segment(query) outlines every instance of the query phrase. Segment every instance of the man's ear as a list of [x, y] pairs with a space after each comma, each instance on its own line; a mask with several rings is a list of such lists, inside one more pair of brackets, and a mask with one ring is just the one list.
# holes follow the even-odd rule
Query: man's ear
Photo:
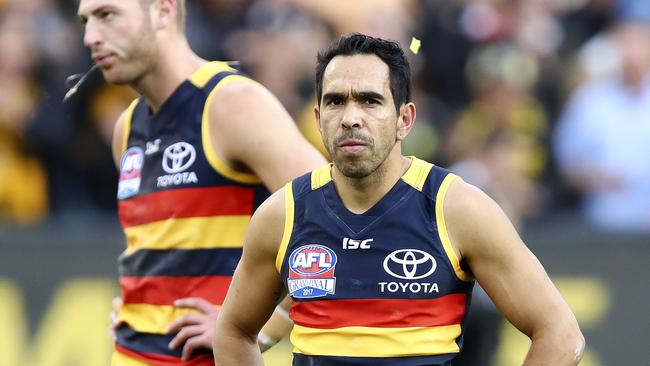
[[314, 107], [314, 111], [315, 117], [317, 124], [317, 126], [322, 136], [322, 129], [320, 117], [320, 112], [319, 105], [315, 105]]
[[398, 118], [397, 125], [396, 137], [398, 141], [402, 141], [408, 136], [414, 125], [416, 117], [416, 108], [414, 103], [411, 102], [404, 104], [400, 107], [400, 114]]
[[176, 22], [178, 9], [177, 8], [178, 4], [176, 0], [155, 0], [153, 5], [153, 9], [152, 22], [155, 30], [160, 30], [165, 29], [175, 25]]

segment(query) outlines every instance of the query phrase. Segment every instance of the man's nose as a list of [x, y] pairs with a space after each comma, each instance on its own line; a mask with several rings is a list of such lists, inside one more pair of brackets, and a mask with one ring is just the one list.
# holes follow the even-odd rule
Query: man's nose
[[97, 24], [92, 18], [87, 20], [85, 25], [84, 36], [83, 40], [85, 47], [92, 48], [102, 43], [101, 33]]
[[345, 108], [341, 121], [341, 125], [345, 128], [351, 129], [352, 128], [360, 128], [363, 124], [363, 114], [361, 108], [355, 103], [349, 103]]

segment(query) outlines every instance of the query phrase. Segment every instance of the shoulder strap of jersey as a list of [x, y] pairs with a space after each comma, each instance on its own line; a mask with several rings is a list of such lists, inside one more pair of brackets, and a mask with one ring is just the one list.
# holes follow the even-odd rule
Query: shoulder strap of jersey
[[281, 243], [276, 256], [275, 265], [278, 273], [281, 273], [281, 268], [291, 236], [293, 232], [294, 220], [294, 204], [295, 206], [293, 191], [293, 186], [294, 182], [289, 182], [284, 186], [285, 204], [285, 210], [284, 229]]
[[130, 135], [133, 117], [134, 111], [139, 102], [140, 98], [135, 98], [131, 103], [124, 113], [123, 127], [122, 132], [122, 142], [120, 154], [121, 156], [125, 152], [128, 146], [128, 140]]
[[314, 170], [311, 172], [310, 185], [311, 190], [315, 190], [324, 186], [332, 180], [331, 173], [332, 165], [331, 163], [323, 166], [319, 168]]
[[424, 186], [434, 165], [423, 160], [419, 159], [415, 157], [410, 157], [412, 160], [412, 164], [406, 172], [401, 178], [403, 181], [422, 193], [422, 191]]
[[211, 62], [200, 69], [190, 77], [190, 81], [196, 86], [202, 89], [208, 94], [204, 104], [201, 125], [201, 132], [203, 148], [207, 159], [212, 168], [221, 175], [236, 182], [244, 184], [259, 184], [263, 183], [260, 178], [253, 174], [236, 171], [220, 159], [215, 152], [215, 146], [212, 140], [210, 121], [210, 109], [213, 103], [213, 99], [218, 91], [224, 86], [232, 82], [256, 82], [238, 71], [231, 64], [224, 62]]
[[217, 85], [213, 81], [215, 77], [220, 74], [236, 74], [238, 73], [237, 69], [233, 67], [230, 63], [219, 61], [214, 61], [206, 64], [201, 67], [190, 76], [188, 80], [197, 87], [201, 89], [208, 87], [208, 84], [213, 84], [212, 86]]
[[473, 280], [472, 276], [462, 269], [459, 259], [453, 247], [447, 228], [444, 211], [445, 198], [448, 190], [452, 183], [456, 180], [462, 180], [458, 176], [443, 168], [435, 167], [435, 174], [433, 174], [429, 183], [431, 184], [430, 191], [434, 195], [435, 215], [439, 237], [445, 252], [454, 270], [456, 277], [463, 281], [469, 282]]

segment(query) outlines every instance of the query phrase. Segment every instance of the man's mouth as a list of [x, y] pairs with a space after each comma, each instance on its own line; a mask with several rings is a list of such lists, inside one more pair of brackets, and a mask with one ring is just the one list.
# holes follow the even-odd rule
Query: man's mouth
[[113, 54], [107, 53], [105, 54], [101, 54], [93, 55], [93, 58], [96, 64], [103, 69], [110, 68], [108, 67], [112, 66], [115, 61], [115, 57]]
[[355, 139], [347, 139], [343, 141], [343, 142], [339, 144], [339, 149], [346, 153], [351, 154], [358, 154], [362, 152], [366, 147], [367, 149], [367, 144], [361, 140]]

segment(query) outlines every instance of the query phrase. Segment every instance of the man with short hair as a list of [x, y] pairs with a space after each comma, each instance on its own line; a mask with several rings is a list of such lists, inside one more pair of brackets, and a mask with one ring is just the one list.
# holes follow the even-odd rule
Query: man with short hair
[[344, 36], [318, 57], [316, 81], [318, 104], [314, 109], [322, 137], [334, 162], [290, 182], [264, 202], [252, 218], [245, 237], [244, 251], [216, 324], [214, 352], [216, 366], [263, 364], [254, 337], [287, 291], [293, 300], [290, 315], [295, 324], [291, 336], [294, 347], [294, 365], [450, 365], [463, 347], [463, 325], [475, 277], [508, 320], [533, 340], [524, 365], [576, 365], [581, 357], [585, 343], [575, 318], [533, 254], [528, 250], [500, 208], [482, 192], [448, 171], [413, 157], [403, 157], [400, 147], [415, 123], [416, 109], [410, 98], [410, 69], [403, 52], [396, 43], [359, 34]]
[[[120, 281], [122, 296], [115, 322], [116, 349], [111, 365], [212, 365], [211, 346], [214, 320], [240, 257], [244, 233], [253, 212], [267, 196], [290, 180], [324, 163], [323, 157], [301, 136], [287, 112], [269, 91], [224, 62], [206, 62], [191, 50], [184, 31], [184, 0], [80, 0], [78, 14], [85, 27], [84, 42], [106, 80], [111, 83], [129, 85], [141, 94], [120, 116], [115, 127], [113, 142], [114, 159], [120, 168], [118, 193], [120, 219], [127, 239], [127, 249], [119, 258]], [[259, 339], [268, 345], [283, 336], [277, 327], [268, 327]]]

